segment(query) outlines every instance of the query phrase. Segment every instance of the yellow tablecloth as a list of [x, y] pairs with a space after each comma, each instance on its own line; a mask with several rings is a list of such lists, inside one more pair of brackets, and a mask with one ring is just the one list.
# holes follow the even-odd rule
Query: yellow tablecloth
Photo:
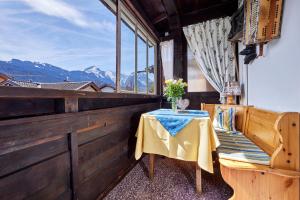
[[212, 151], [215, 151], [220, 144], [209, 117], [195, 118], [184, 128], [175, 136], [171, 136], [168, 132], [155, 117], [148, 114], [143, 114], [140, 119], [139, 126], [136, 134], [137, 140], [135, 153], [135, 157], [137, 160], [141, 157], [143, 152], [162, 155], [167, 157], [172, 158], [188, 161], [196, 161], [201, 168], [211, 173], [213, 173]]

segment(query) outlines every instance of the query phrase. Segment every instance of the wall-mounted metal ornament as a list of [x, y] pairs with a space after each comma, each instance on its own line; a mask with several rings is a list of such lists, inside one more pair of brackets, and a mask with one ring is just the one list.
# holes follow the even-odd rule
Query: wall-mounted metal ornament
[[251, 45], [247, 45], [245, 46], [247, 47], [238, 54], [246, 56], [244, 58], [244, 64], [248, 64], [252, 61], [257, 57], [256, 49], [256, 45], [254, 44], [249, 44]]

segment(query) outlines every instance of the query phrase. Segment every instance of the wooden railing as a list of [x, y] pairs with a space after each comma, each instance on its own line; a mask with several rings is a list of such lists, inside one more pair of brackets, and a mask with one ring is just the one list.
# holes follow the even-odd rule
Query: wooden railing
[[93, 199], [102, 198], [114, 185], [136, 162], [133, 156], [135, 144], [135, 133], [141, 113], [160, 108], [160, 97], [156, 96], [129, 94], [117, 94], [46, 90], [22, 88], [0, 88], [0, 134], [0, 199]]

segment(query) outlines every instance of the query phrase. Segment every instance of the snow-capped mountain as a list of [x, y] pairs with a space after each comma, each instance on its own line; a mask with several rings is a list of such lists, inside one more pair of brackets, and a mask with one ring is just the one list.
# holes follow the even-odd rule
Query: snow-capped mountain
[[[116, 79], [116, 73], [112, 71], [107, 71], [101, 70], [101, 68], [96, 66], [92, 66], [87, 68], [82, 71], [69, 71], [56, 66], [51, 65], [51, 64], [35, 62], [18, 60], [19, 59], [13, 59], [9, 61], [0, 61], [0, 73], [3, 73], [11, 77], [16, 80], [24, 81], [43, 82], [52, 83], [57, 82], [61, 82], [65, 80], [77, 82], [78, 81], [92, 81], [100, 86], [105, 84], [114, 86]], [[132, 88], [134, 84], [134, 74], [129, 75], [129, 76], [121, 74], [120, 83], [122, 88]], [[146, 90], [146, 74], [141, 72], [138, 76], [138, 86], [139, 90]], [[148, 81], [153, 82], [153, 79]]]
[[[96, 66], [93, 66], [89, 67], [84, 70], [86, 73], [93, 74], [97, 77], [100, 78], [109, 79], [113, 81], [114, 83], [116, 80], [116, 73], [112, 71], [103, 71], [99, 68]], [[128, 77], [127, 75], [121, 74], [120, 80], [120, 84], [123, 85], [124, 85]]]
[[[138, 73], [137, 80], [137, 87], [139, 92], [145, 92], [146, 90], [147, 85], [146, 83], [147, 79], [146, 75], [147, 76], [145, 72], [141, 73]], [[135, 78], [134, 73], [131, 73], [126, 80], [124, 85], [124, 89], [131, 90], [134, 86], [134, 80]], [[154, 81], [155, 80], [149, 79], [149, 88], [150, 86]]]

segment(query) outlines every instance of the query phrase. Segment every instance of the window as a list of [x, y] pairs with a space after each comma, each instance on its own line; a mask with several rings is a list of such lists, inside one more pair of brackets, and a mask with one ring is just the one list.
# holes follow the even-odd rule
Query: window
[[[117, 86], [116, 77], [120, 75], [120, 87], [118, 91], [136, 93], [155, 93], [155, 88], [156, 42], [121, 2], [121, 22], [117, 21], [115, 0], [94, 0], [90, 1], [78, 0], [54, 0], [47, 2], [36, 0], [31, 1], [0, 1], [1, 16], [0, 21], [2, 25], [0, 36], [0, 85], [3, 86], [46, 88], [66, 90], [101, 91], [115, 91]], [[120, 47], [120, 74], [116, 74], [117, 47]], [[116, 26], [118, 22], [121, 27], [121, 39], [117, 45], [117, 33]]]
[[0, 36], [0, 73], [6, 75], [7, 79], [0, 82], [0, 85], [11, 86], [77, 90], [92, 91], [99, 91], [101, 87], [110, 87], [115, 88], [116, 80], [116, 15], [102, 3], [96, 0], [92, 1], [74, 0], [55, 0], [44, 2], [45, 1], [34, 0], [30, 1], [0, 1], [1, 16], [0, 21], [2, 25]]
[[138, 37], [137, 54], [138, 58], [137, 63], [137, 88], [138, 92], [146, 93], [147, 91], [147, 51], [147, 42], [144, 37], [139, 34]]
[[188, 92], [202, 92], [215, 91], [214, 89], [209, 83], [206, 79], [204, 75], [201, 71], [198, 65], [190, 48], [188, 47], [187, 53], [188, 67]]
[[[156, 75], [156, 54], [155, 56], [156, 49], [155, 42], [147, 33], [143, 28], [135, 19], [127, 9], [123, 5], [121, 16], [121, 71], [121, 92], [131, 92], [147, 94], [155, 94], [156, 90], [155, 86], [156, 80], [155, 81]], [[127, 77], [124, 85], [122, 85], [122, 77]]]
[[120, 86], [122, 91], [134, 92], [135, 78], [135, 33], [134, 29], [127, 24], [123, 19], [121, 22], [121, 65], [120, 70], [121, 68], [120, 82]]

